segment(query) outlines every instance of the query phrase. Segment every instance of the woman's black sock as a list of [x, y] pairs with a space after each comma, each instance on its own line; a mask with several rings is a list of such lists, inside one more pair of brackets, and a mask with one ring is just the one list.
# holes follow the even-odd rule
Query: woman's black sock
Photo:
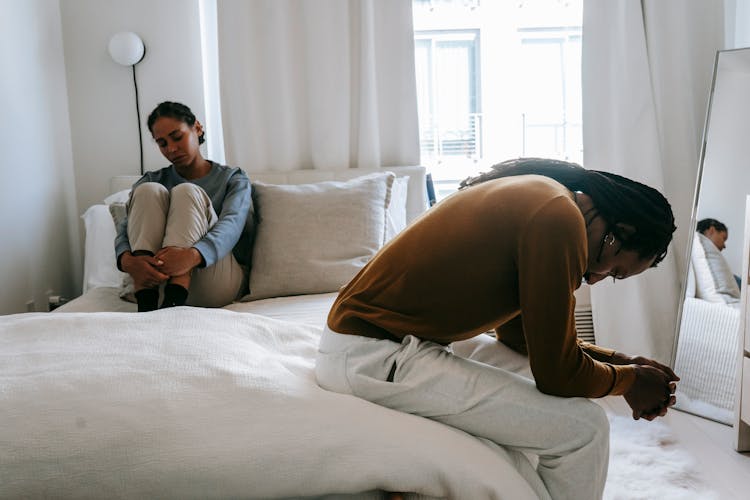
[[146, 288], [135, 292], [134, 295], [138, 305], [138, 312], [146, 312], [156, 310], [158, 307], [159, 292], [158, 288]]
[[188, 290], [180, 285], [169, 283], [164, 287], [164, 299], [160, 308], [165, 308], [185, 305], [188, 295]]

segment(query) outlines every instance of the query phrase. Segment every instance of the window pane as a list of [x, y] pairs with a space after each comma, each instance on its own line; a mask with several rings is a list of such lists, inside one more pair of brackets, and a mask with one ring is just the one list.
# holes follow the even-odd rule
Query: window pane
[[581, 43], [581, 37], [577, 35], [570, 37], [567, 45], [565, 70], [566, 86], [566, 96], [567, 104], [566, 108], [567, 116], [567, 121], [579, 124], [582, 122], [582, 112], [581, 91], [582, 87], [581, 80], [581, 54], [582, 50]]
[[[417, 92], [418, 107], [419, 113], [420, 143], [421, 153], [423, 158], [430, 159], [436, 156], [435, 148], [436, 144], [435, 133], [433, 122], [433, 117], [432, 66], [432, 42], [428, 39], [417, 39], [415, 42], [415, 65]], [[423, 159], [422, 163], [427, 163]]]
[[474, 91], [476, 74], [474, 70], [473, 59], [473, 41], [437, 41], [436, 46], [436, 79], [439, 84], [437, 95], [437, 114], [436, 119], [439, 124], [441, 146], [439, 151], [446, 156], [471, 156], [474, 152], [475, 142], [471, 116], [474, 111], [475, 97]]
[[476, 32], [470, 31], [420, 32], [415, 41], [415, 63], [417, 79], [421, 147], [423, 159], [439, 161], [446, 157], [461, 157], [468, 158], [477, 156], [479, 144], [477, 137], [480, 121], [476, 114], [477, 107], [478, 77], [476, 60], [477, 48]]
[[522, 104], [527, 123], [562, 123], [564, 113], [564, 99], [563, 94], [564, 88], [561, 57], [562, 53], [561, 40], [539, 39], [535, 40], [523, 40], [521, 47], [521, 63], [519, 67], [519, 78], [522, 83], [521, 87], [524, 91], [521, 97]]

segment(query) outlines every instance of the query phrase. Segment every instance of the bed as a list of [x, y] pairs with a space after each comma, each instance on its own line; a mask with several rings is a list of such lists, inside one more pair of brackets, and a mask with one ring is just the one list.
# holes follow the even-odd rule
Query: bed
[[[0, 498], [382, 498], [384, 490], [408, 492], [407, 498], [476, 498], [531, 499], [539, 496], [518, 471], [531, 466], [526, 457], [433, 421], [383, 408], [355, 397], [320, 390], [314, 379], [314, 361], [321, 329], [336, 292], [318, 275], [310, 281], [301, 276], [321, 257], [313, 254], [291, 284], [275, 266], [293, 267], [296, 263], [275, 254], [326, 248], [312, 239], [298, 245], [299, 234], [268, 237], [268, 227], [287, 219], [290, 208], [299, 220], [316, 213], [314, 196], [336, 196], [364, 177], [388, 175], [385, 202], [376, 199], [377, 217], [337, 223], [374, 226], [368, 234], [384, 245], [426, 208], [422, 167], [396, 167], [371, 173], [360, 170], [252, 174], [257, 193], [271, 195], [258, 208], [261, 217], [253, 256], [254, 266], [265, 265], [271, 276], [250, 279], [251, 296], [221, 309], [182, 307], [134, 315], [135, 305], [121, 299], [118, 271], [95, 266], [97, 261], [107, 263], [107, 225], [98, 234], [94, 221], [107, 221], [102, 208], [87, 211], [85, 294], [51, 313], [28, 313], [0, 317]], [[458, 354], [480, 358], [492, 357], [492, 338], [484, 336], [456, 347]], [[362, 255], [345, 254], [346, 270], [324, 261], [325, 277], [341, 278], [363, 263]], [[113, 178], [112, 195], [103, 205], [111, 216], [133, 178]], [[322, 237], [331, 222], [319, 219], [310, 234]], [[355, 214], [363, 193], [342, 201]], [[284, 248], [264, 258], [258, 255], [259, 248]], [[359, 241], [359, 253], [378, 250]], [[341, 227], [354, 241], [359, 237], [352, 228]], [[274, 207], [275, 200], [283, 200], [284, 207]]]

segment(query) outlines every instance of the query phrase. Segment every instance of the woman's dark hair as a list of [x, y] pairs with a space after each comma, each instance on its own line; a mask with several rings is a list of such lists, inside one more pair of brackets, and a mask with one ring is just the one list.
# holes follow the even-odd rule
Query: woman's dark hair
[[[149, 115], [147, 121], [148, 128], [151, 133], [153, 133], [153, 126], [157, 119], [163, 117], [173, 118], [181, 121], [192, 127], [196, 123], [196, 118], [190, 108], [183, 104], [169, 101], [164, 101], [158, 105]], [[199, 137], [199, 144], [203, 144], [205, 141], [205, 127], [203, 132]]]
[[[596, 212], [605, 220], [610, 231], [623, 242], [622, 249], [636, 250], [641, 258], [655, 257], [654, 266], [664, 259], [675, 228], [674, 216], [669, 203], [665, 197], [654, 188], [613, 173], [585, 169], [577, 164], [558, 160], [537, 158], [520, 158], [503, 162], [493, 166], [491, 170], [474, 177], [470, 177], [461, 182], [460, 190], [492, 179], [510, 176], [532, 174], [542, 175], [553, 179], [575, 192], [579, 191], [591, 196]], [[635, 227], [633, 234], [621, 234], [616, 225], [621, 223]]]
[[712, 227], [721, 232], [728, 232], [727, 226], [721, 222], [715, 219], [709, 218], [700, 220], [697, 224], [696, 231], [702, 233], [702, 234]]

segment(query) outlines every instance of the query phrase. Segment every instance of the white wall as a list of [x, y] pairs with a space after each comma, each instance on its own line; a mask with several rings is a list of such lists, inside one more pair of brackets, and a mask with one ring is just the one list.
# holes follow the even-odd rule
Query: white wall
[[160, 101], [177, 100], [191, 107], [201, 121], [204, 117], [203, 80], [202, 76], [199, 7], [199, 0], [60, 0], [71, 123], [78, 212], [82, 213], [90, 205], [98, 202], [108, 194], [108, 181], [114, 175], [139, 174], [139, 150], [133, 81], [131, 68], [118, 65], [108, 56], [107, 47], [110, 37], [119, 31], [133, 31], [142, 38], [146, 47], [145, 57], [136, 67], [139, 91], [144, 150], [145, 170], [157, 169], [169, 164], [158, 151], [145, 124], [148, 115]]
[[65, 75], [63, 63], [63, 47], [58, 4], [47, 0], [0, 0], [0, 65], [3, 69], [0, 81], [0, 107], [2, 114], [0, 129], [1, 172], [3, 181], [0, 185], [0, 256], [0, 315], [26, 311], [26, 301], [34, 300], [37, 310], [46, 310], [47, 291], [68, 296], [80, 287], [81, 276], [80, 257], [77, 234], [77, 217], [72, 185], [74, 181]]

